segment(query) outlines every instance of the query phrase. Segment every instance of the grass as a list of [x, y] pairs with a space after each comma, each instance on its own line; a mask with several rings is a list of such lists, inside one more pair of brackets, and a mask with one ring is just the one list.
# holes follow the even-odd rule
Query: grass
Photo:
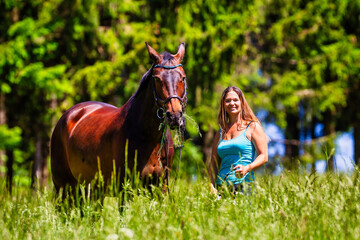
[[12, 196], [8, 195], [2, 180], [0, 188], [0, 239], [163, 239], [360, 239], [360, 186], [359, 169], [350, 175], [318, 174], [304, 174], [284, 173], [279, 176], [257, 176], [256, 194], [248, 195], [225, 196], [219, 199], [209, 194], [208, 180], [202, 179], [192, 182], [180, 179], [176, 183], [173, 191], [169, 194], [161, 194], [161, 189], [155, 187], [152, 194], [141, 188], [135, 188], [128, 184], [124, 194], [96, 200], [85, 197], [83, 203], [72, 207], [62, 203], [55, 198], [52, 188], [34, 192], [18, 185], [14, 188]]

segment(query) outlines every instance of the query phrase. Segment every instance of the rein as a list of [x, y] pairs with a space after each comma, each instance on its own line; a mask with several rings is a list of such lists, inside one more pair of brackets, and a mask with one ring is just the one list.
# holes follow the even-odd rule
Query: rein
[[[156, 113], [157, 117], [161, 120], [163, 120], [165, 115], [165, 111], [163, 106], [173, 98], [175, 98], [179, 100], [184, 110], [185, 110], [187, 99], [187, 94], [186, 90], [187, 86], [185, 81], [185, 92], [183, 97], [182, 98], [177, 95], [171, 95], [167, 98], [164, 100], [159, 97], [156, 93], [154, 79], [152, 82], [153, 93], [156, 104], [158, 109], [157, 109]], [[166, 162], [167, 160], [165, 171], [166, 169], [166, 180], [168, 187], [168, 192], [169, 190], [169, 162], [167, 148], [166, 137], [164, 138], [165, 133], [167, 128], [166, 124], [162, 123], [162, 140], [160, 141], [164, 141], [165, 150], [165, 154]], [[178, 169], [175, 179], [175, 183], [176, 182], [178, 175], [179, 170], [180, 168], [181, 156], [182, 148], [184, 147], [183, 142], [183, 133], [182, 131], [180, 132], [181, 136], [181, 144], [176, 148], [180, 148], [179, 154], [179, 158]], [[178, 64], [172, 66], [156, 65], [152, 68], [174, 69], [178, 67], [183, 66], [182, 64]], [[162, 113], [159, 112], [161, 111]]]

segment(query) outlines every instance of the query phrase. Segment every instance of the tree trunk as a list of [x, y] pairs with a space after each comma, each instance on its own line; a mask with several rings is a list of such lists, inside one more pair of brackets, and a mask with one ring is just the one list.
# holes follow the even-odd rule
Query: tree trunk
[[[5, 102], [5, 98], [4, 94], [0, 92], [0, 125], [5, 125], [6, 123], [6, 115]], [[0, 168], [6, 168], [5, 165], [5, 160], [4, 160], [6, 152], [2, 149], [0, 149]], [[4, 172], [0, 170], [0, 178], [4, 178], [5, 177], [5, 173]]]
[[[315, 117], [312, 117], [311, 124], [311, 139], [315, 139], [316, 138], [315, 133], [316, 120]], [[314, 159], [314, 160], [311, 164], [311, 171], [312, 173], [316, 171], [316, 160], [318, 159]]]
[[326, 159], [328, 164], [327, 169], [329, 171], [334, 171], [335, 169], [334, 155], [335, 151], [334, 138], [336, 132], [335, 129], [334, 113], [330, 111], [328, 111], [324, 113], [324, 135], [328, 137], [327, 141], [326, 139], [325, 155], [328, 159]]
[[[34, 188], [38, 187], [42, 188], [48, 184], [49, 173], [47, 160], [49, 156], [50, 134], [51, 131], [50, 126], [55, 126], [56, 122], [56, 118], [52, 118], [52, 123], [49, 124], [41, 122], [37, 122], [34, 131], [36, 132], [35, 143], [34, 163], [33, 164], [31, 176], [31, 187]], [[57, 107], [57, 100], [55, 95], [52, 95], [50, 103], [43, 103], [48, 104], [47, 106], [55, 111]], [[42, 99], [38, 102], [47, 102]]]
[[203, 137], [202, 148], [203, 156], [203, 160], [205, 164], [209, 163], [211, 159], [212, 149], [213, 142], [215, 134], [214, 135], [214, 130], [210, 128], [207, 132], [204, 132], [202, 133]]
[[359, 122], [355, 122], [353, 125], [354, 130], [353, 134], [354, 140], [354, 158], [355, 164], [359, 166], [360, 168], [360, 124]]
[[7, 188], [11, 195], [12, 191], [13, 173], [13, 169], [14, 157], [13, 150], [6, 150], [7, 159], [6, 166], [7, 170], [6, 179], [6, 184]]
[[48, 176], [47, 163], [48, 152], [47, 148], [47, 143], [46, 139], [43, 138], [41, 133], [39, 132], [36, 137], [35, 150], [35, 158], [32, 171], [32, 185], [31, 183], [32, 188], [39, 187], [43, 187], [46, 185]]
[[298, 162], [297, 162], [299, 155], [299, 139], [300, 135], [299, 122], [299, 118], [298, 114], [296, 114], [288, 113], [286, 117], [287, 125], [285, 131], [285, 137], [287, 141], [285, 143], [285, 156], [283, 164], [286, 169], [297, 169], [298, 167]]

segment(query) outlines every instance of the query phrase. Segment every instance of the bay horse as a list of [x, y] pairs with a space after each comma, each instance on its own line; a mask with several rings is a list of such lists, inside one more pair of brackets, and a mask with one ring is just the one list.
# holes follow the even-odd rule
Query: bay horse
[[[92, 101], [80, 103], [67, 110], [62, 116], [53, 130], [51, 141], [51, 159], [52, 179], [57, 193], [61, 188], [65, 189], [68, 186], [74, 187], [79, 183], [90, 183], [100, 169], [105, 182], [110, 180], [115, 166], [116, 172], [120, 174], [120, 184], [124, 180], [126, 155], [128, 168], [133, 169], [135, 165], [134, 159], [137, 158], [136, 169], [142, 179], [151, 179], [151, 183], [168, 174], [173, 162], [174, 152], [174, 146], [170, 131], [165, 125], [169, 125], [170, 129], [179, 128], [184, 131], [185, 125], [184, 114], [187, 100], [186, 91], [186, 76], [181, 63], [185, 52], [185, 43], [180, 44], [175, 55], [166, 52], [159, 54], [149, 45], [145, 42], [149, 55], [153, 62], [151, 68], [143, 75], [139, 87], [133, 96], [120, 108], [105, 103]], [[163, 144], [161, 138], [165, 138]]]

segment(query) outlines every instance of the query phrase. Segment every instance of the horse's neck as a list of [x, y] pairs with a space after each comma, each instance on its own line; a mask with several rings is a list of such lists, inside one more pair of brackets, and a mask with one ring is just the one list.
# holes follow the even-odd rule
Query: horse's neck
[[160, 119], [156, 116], [156, 112], [157, 108], [153, 95], [151, 87], [148, 86], [140, 92], [134, 97], [129, 101], [129, 108], [127, 120], [131, 121], [131, 125], [136, 128], [137, 131], [145, 137], [148, 136], [154, 139], [161, 137], [161, 131], [159, 131]]

